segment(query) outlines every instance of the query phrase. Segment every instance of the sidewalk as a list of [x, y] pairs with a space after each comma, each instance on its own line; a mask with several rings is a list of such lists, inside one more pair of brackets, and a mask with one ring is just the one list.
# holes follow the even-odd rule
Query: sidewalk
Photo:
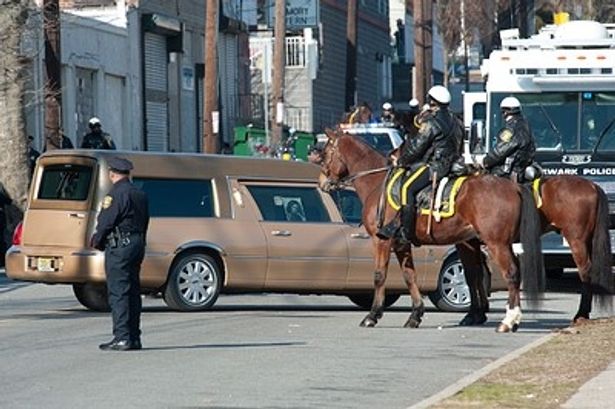
[[615, 408], [615, 360], [602, 372], [582, 386], [566, 403], [561, 406], [564, 409], [594, 409]]
[[[570, 399], [560, 407], [564, 409], [615, 409], [615, 360], [603, 371], [583, 385]], [[557, 334], [551, 333], [506, 355], [477, 371], [463, 378], [436, 394], [406, 409], [425, 409], [457, 393], [466, 387], [477, 381], [496, 369], [508, 362], [513, 360], [528, 351], [544, 343]]]

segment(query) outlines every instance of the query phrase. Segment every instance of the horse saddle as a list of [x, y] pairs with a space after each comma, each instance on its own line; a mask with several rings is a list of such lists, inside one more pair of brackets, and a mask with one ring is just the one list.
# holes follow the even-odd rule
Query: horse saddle
[[536, 205], [537, 208], [540, 209], [543, 203], [542, 198], [540, 191], [540, 185], [542, 180], [543, 179], [539, 177], [534, 179], [531, 183], [532, 187], [532, 191]]
[[[433, 217], [437, 222], [441, 219], [450, 217], [455, 214], [455, 199], [461, 186], [467, 178], [467, 176], [451, 177], [444, 177], [436, 186], [436, 193], [432, 195], [432, 186], [430, 185], [421, 190], [417, 195], [416, 200], [418, 210], [420, 215], [429, 215], [433, 213]], [[417, 169], [412, 169], [408, 170], [401, 168], [392, 172], [386, 184], [386, 200], [395, 210], [399, 210], [404, 205], [408, 202], [406, 194], [407, 188], [413, 181], [413, 176]], [[433, 209], [429, 209], [433, 196], [434, 202]]]

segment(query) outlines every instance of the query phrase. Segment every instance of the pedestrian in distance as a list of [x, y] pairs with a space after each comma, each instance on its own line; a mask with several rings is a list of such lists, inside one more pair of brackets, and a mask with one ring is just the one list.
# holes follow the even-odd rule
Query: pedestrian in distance
[[105, 252], [105, 270], [109, 304], [111, 308], [113, 327], [113, 339], [109, 342], [99, 345], [99, 349], [119, 351], [138, 350], [142, 348], [140, 327], [141, 301], [139, 272], [144, 256], [146, 235], [149, 222], [148, 200], [145, 193], [133, 185], [130, 179], [130, 172], [133, 168], [132, 163], [126, 159], [115, 157], [108, 160], [109, 170], [109, 178], [113, 185], [108, 194], [104, 197], [101, 209], [97, 219], [97, 226], [91, 242], [93, 247]]
[[80, 148], [87, 149], [98, 149], [115, 150], [116, 148], [114, 143], [110, 135], [102, 130], [102, 127], [100, 119], [96, 117], [93, 117], [89, 120], [88, 125], [91, 131], [85, 135]]

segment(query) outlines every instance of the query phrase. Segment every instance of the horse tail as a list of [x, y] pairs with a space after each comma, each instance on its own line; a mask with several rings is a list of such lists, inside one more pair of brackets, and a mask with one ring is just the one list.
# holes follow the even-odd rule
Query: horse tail
[[600, 306], [606, 306], [612, 298], [607, 295], [615, 293], [615, 276], [611, 271], [612, 256], [609, 229], [609, 212], [608, 199], [605, 193], [600, 187], [596, 185], [598, 196], [597, 211], [592, 240], [591, 263], [590, 275], [592, 286], [592, 292], [598, 295], [598, 302]]
[[520, 240], [523, 246], [523, 252], [519, 257], [519, 263], [524, 292], [526, 292], [530, 306], [535, 307], [539, 304], [538, 295], [544, 291], [546, 286], [546, 277], [542, 253], [541, 240], [541, 222], [531, 190], [527, 186], [519, 185], [520, 194], [522, 202], [520, 223], [519, 230]]

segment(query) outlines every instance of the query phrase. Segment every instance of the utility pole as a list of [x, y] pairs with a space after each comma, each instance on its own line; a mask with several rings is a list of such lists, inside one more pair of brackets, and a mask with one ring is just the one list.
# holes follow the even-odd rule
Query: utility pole
[[43, 0], [43, 18], [45, 53], [45, 64], [47, 80], [45, 87], [44, 141], [46, 150], [57, 149], [61, 147], [60, 125], [62, 104], [61, 83], [61, 60], [60, 27], [60, 15], [59, 0]]
[[272, 133], [272, 138], [271, 142], [273, 146], [279, 145], [282, 139], [282, 134], [284, 119], [284, 87], [285, 65], [285, 36], [286, 26], [285, 22], [286, 0], [275, 0], [275, 7], [274, 47], [273, 57], [272, 96], [273, 110]]
[[414, 46], [415, 63], [414, 90], [413, 95], [422, 103], [428, 90], [431, 86], [432, 68], [433, 64], [432, 29], [432, 0], [413, 0], [414, 24]]
[[460, 6], [461, 22], [461, 36], [463, 44], [464, 52], [464, 62], [465, 78], [464, 82], [465, 86], [465, 91], [468, 92], [469, 90], [469, 75], [470, 77], [469, 68], [469, 59], [468, 44], [469, 36], [467, 31], [466, 20], [465, 0], [461, 0]]
[[206, 153], [218, 153], [218, 147], [219, 120], [218, 101], [217, 45], [218, 23], [218, 0], [207, 0], [206, 4], [205, 37], [205, 48], [204, 53], [205, 57], [204, 72], [204, 88], [203, 93], [204, 97], [203, 112], [203, 151]]
[[349, 112], [353, 107], [357, 105], [356, 85], [357, 79], [357, 35], [358, 13], [357, 0], [348, 0], [347, 9], [347, 27], [346, 34], [347, 38], [346, 45], [346, 71], [345, 104], [346, 111]]

